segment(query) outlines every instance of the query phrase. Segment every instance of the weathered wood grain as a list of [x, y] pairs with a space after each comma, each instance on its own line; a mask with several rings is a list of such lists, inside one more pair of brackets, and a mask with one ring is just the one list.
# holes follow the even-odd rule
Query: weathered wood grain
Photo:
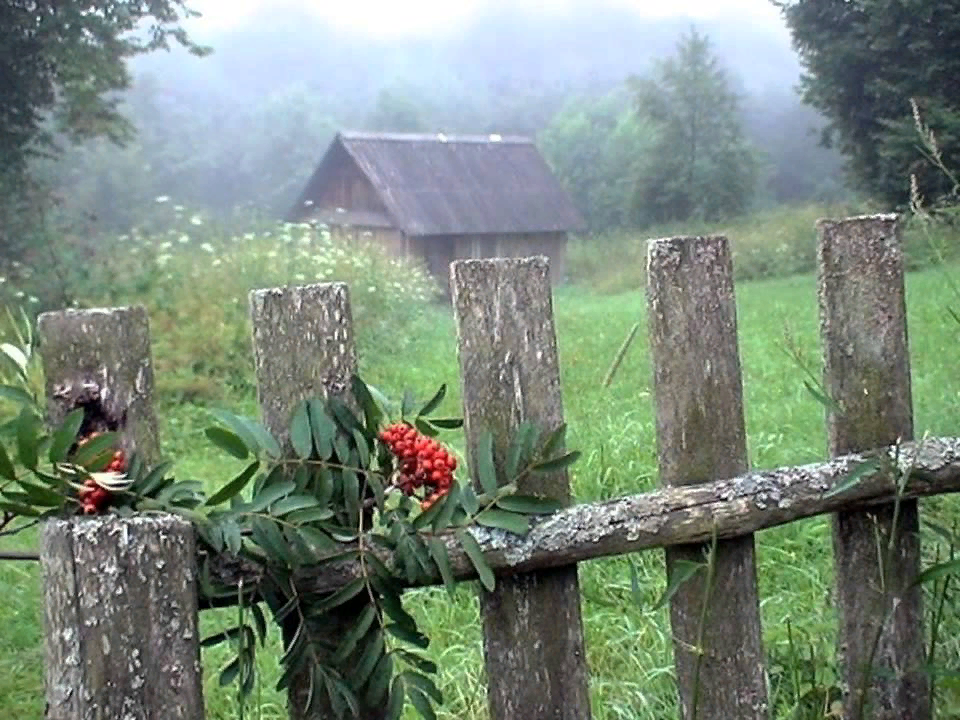
[[[660, 484], [670, 486], [704, 482], [713, 477], [731, 477], [746, 471], [748, 464], [732, 268], [727, 238], [721, 236], [668, 238], [649, 241], [647, 261], [648, 326], [654, 371], [654, 395]], [[670, 601], [675, 664], [682, 716], [690, 720], [763, 719], [769, 716], [753, 537], [747, 534], [719, 543], [713, 557], [713, 574], [700, 573], [682, 586]], [[666, 553], [668, 577], [672, 577], [679, 562], [703, 562], [705, 550], [701, 545], [670, 547]], [[709, 607], [709, 620], [703, 622], [704, 607]]]
[[[562, 398], [547, 258], [460, 260], [452, 264], [451, 277], [469, 465], [475, 469], [478, 440], [482, 431], [492, 432], [499, 484], [510, 482], [503, 470], [510, 441], [521, 422], [531, 422], [547, 433], [563, 424]], [[577, 568], [572, 564], [543, 570], [499, 576], [493, 592], [480, 591], [484, 626], [484, 647], [490, 714], [493, 719], [536, 718], [587, 720], [590, 716], [588, 679]], [[566, 470], [543, 476], [528, 476], [519, 483], [521, 493], [537, 493], [568, 501], [571, 494]]]
[[93, 431], [113, 430], [121, 432], [121, 445], [128, 455], [136, 451], [149, 465], [160, 460], [160, 444], [152, 397], [154, 381], [148, 317], [145, 308], [138, 306], [126, 308], [71, 310], [43, 313], [38, 318], [37, 331], [45, 378], [45, 392], [48, 403], [48, 422], [58, 426], [68, 412], [79, 406], [87, 408], [81, 434]]
[[[818, 282], [825, 390], [839, 408], [826, 413], [830, 453], [837, 455], [913, 438], [913, 422], [902, 247], [897, 215], [878, 215], [818, 222]], [[895, 509], [893, 503], [863, 512], [841, 511], [833, 519], [836, 602], [840, 621], [838, 654], [843, 672], [845, 713], [850, 718], [868, 717], [880, 720], [925, 720], [931, 717], [928, 676], [925, 671], [924, 622], [921, 587], [910, 585], [920, 568], [919, 514], [916, 501], [908, 500]], [[886, 549], [892, 533], [891, 553]]]
[[183, 561], [196, 555], [194, 528], [179, 517], [154, 515], [128, 518], [113, 516], [50, 521], [44, 526], [42, 562], [44, 580], [47, 720], [88, 720], [92, 718], [128, 718], [132, 720], [204, 720], [198, 629], [197, 584], [192, 562]]

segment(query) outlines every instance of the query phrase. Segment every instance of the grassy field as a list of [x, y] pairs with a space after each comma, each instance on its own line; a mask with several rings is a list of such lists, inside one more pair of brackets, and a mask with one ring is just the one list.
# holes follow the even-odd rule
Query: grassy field
[[[606, 296], [572, 286], [559, 289], [555, 301], [566, 417], [570, 426], [569, 445], [585, 453], [572, 472], [576, 499], [586, 502], [652, 489], [656, 483], [650, 364], [643, 329], [610, 388], [600, 387], [609, 363], [633, 322], [645, 320], [645, 301], [641, 290]], [[580, 570], [594, 718], [676, 718], [668, 614], [650, 609], [665, 586], [662, 552], [647, 552], [636, 556], [584, 563]], [[819, 353], [814, 279], [809, 274], [789, 278], [741, 283], [738, 287], [738, 315], [751, 463], [759, 468], [816, 461], [826, 456], [822, 407], [803, 389], [801, 373], [784, 351], [785, 328], [816, 365]], [[830, 602], [832, 566], [828, 518], [819, 518], [760, 533], [757, 538], [762, 611], [777, 718], [793, 717], [792, 669], [802, 669], [804, 689], [830, 683], [836, 622]], [[958, 330], [944, 308], [952, 300], [941, 271], [925, 271], [908, 276], [908, 301], [917, 433], [956, 434], [960, 415], [960, 383], [953, 356]], [[430, 653], [441, 668], [440, 684], [446, 699], [441, 715], [446, 718], [486, 718], [481, 630], [474, 586], [465, 584], [452, 603], [441, 589], [411, 592], [408, 602], [432, 640]], [[0, 563], [0, 704], [7, 718], [40, 718], [43, 713], [43, 655], [40, 583], [35, 564]], [[422, 398], [446, 381], [452, 390], [444, 406], [451, 414], [460, 412], [453, 322], [448, 312], [429, 307], [402, 326], [403, 343], [362, 343], [361, 372], [367, 381], [397, 393], [409, 386]], [[160, 411], [165, 452], [177, 460], [177, 476], [206, 479], [213, 487], [230, 476], [221, 454], [209, 448], [201, 431], [210, 423], [203, 407], [167, 401]], [[227, 656], [218, 648], [204, 653], [208, 718], [237, 718], [232, 688], [219, 688], [215, 672]], [[285, 718], [283, 697], [271, 691], [279, 672], [276, 643], [260, 656], [263, 689], [258, 708], [262, 718]], [[960, 623], [954, 606], [937, 665], [955, 670], [960, 662]], [[949, 526], [958, 506], [949, 497], [926, 502], [923, 509]], [[938, 717], [960, 717], [960, 693], [945, 684]], [[256, 409], [251, 391], [232, 391], [221, 404], [252, 415]], [[632, 600], [629, 563], [633, 561], [641, 581], [643, 603]], [[3, 549], [31, 546], [35, 536], [1, 540]], [[201, 619], [206, 632], [215, 629], [224, 617], [209, 612]]]

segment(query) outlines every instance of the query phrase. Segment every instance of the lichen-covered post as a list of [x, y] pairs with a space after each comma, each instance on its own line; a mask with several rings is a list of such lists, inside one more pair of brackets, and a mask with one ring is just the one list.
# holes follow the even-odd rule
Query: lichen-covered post
[[[495, 458], [501, 484], [503, 463], [513, 431], [526, 420], [549, 432], [563, 423], [562, 399], [547, 259], [542, 257], [517, 260], [500, 259], [459, 261], [452, 264], [451, 280], [456, 323], [469, 466], [476, 467], [474, 454], [479, 434], [486, 429], [493, 434]], [[480, 591], [484, 623], [484, 647], [491, 717], [495, 720], [519, 718], [558, 718], [580, 720], [590, 717], [587, 669], [576, 564], [548, 570], [498, 576], [495, 592]], [[570, 499], [569, 479], [565, 470], [546, 477], [525, 477], [519, 491], [543, 494], [563, 500]]]
[[85, 419], [79, 434], [84, 435], [94, 431], [118, 431], [121, 435], [121, 446], [128, 456], [135, 452], [148, 464], [159, 462], [160, 448], [152, 395], [154, 382], [148, 316], [144, 307], [58, 311], [40, 314], [37, 324], [39, 347], [44, 369], [49, 422], [56, 427], [72, 409], [85, 407]]
[[[897, 215], [879, 215], [817, 222], [820, 320], [826, 391], [839, 409], [827, 414], [829, 449], [833, 456], [871, 449], [913, 439], [913, 423], [910, 369], [907, 336], [903, 256]], [[845, 717], [868, 717], [883, 720], [923, 720], [931, 717], [928, 679], [925, 671], [922, 596], [920, 586], [910, 586], [920, 571], [919, 511], [915, 500], [903, 500], [894, 526], [894, 504], [865, 511], [836, 513], [833, 523], [836, 598], [840, 622], [839, 653], [843, 668]], [[886, 552], [893, 531], [892, 553]]]
[[196, 547], [193, 526], [176, 516], [163, 516], [75, 518], [49, 521], [43, 530], [42, 561], [45, 601], [47, 720], [87, 720], [91, 718], [135, 718], [139, 720], [204, 720], [204, 711], [197, 617]]
[[[339, 396], [346, 400], [351, 378], [356, 371], [357, 365], [348, 288], [343, 282], [295, 287], [256, 290], [250, 293], [250, 308], [259, 403], [264, 424], [283, 446], [289, 448], [289, 426], [295, 406], [305, 398]], [[308, 715], [306, 710], [310, 681], [309, 673], [304, 671], [292, 680], [289, 692], [289, 713], [294, 720], [332, 717], [334, 712], [316, 697]], [[363, 597], [341, 606], [327, 615], [324, 637], [335, 648], [339, 638], [352, 627], [366, 604]], [[384, 716], [385, 708], [367, 706], [359, 708], [361, 720], [375, 720]], [[285, 644], [292, 640], [296, 620], [283, 627]], [[330, 652], [326, 648], [316, 647], [317, 653]]]
[[[727, 239], [721, 236], [651, 239], [648, 248], [648, 321], [654, 372], [655, 409], [660, 483], [667, 486], [691, 485], [745, 473], [748, 464], [732, 267]], [[681, 587], [671, 600], [671, 619], [676, 669], [683, 719], [692, 720], [760, 719], [769, 716], [755, 561], [753, 534], [717, 543], [712, 575], [702, 571]], [[672, 547], [666, 551], [668, 576], [673, 577], [680, 561], [705, 562], [704, 545]]]

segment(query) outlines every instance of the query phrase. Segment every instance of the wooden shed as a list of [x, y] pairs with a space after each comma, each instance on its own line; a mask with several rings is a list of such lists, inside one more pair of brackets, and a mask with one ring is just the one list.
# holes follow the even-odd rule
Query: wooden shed
[[564, 278], [568, 232], [585, 230], [584, 221], [530, 138], [493, 135], [469, 136], [351, 132], [340, 132], [335, 137], [287, 218], [291, 222], [315, 221], [327, 224], [334, 232], [367, 237], [383, 243], [395, 254], [421, 258], [431, 273], [446, 287], [450, 264], [454, 259], [548, 255], [554, 282]]

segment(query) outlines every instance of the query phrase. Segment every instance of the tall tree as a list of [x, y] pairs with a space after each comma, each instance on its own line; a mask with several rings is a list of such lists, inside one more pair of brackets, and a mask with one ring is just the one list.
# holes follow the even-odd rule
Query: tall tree
[[649, 168], [639, 180], [636, 198], [637, 208], [647, 222], [667, 222], [695, 217], [714, 220], [744, 212], [749, 208], [755, 190], [758, 166], [757, 160], [743, 133], [739, 99], [726, 72], [713, 52], [708, 38], [692, 28], [679, 39], [674, 56], [656, 62], [652, 73], [645, 77], [631, 77], [639, 117], [649, 120], [658, 130]]
[[909, 175], [916, 175], [922, 191], [931, 198], [951, 191], [947, 181], [927, 162], [919, 148], [909, 101], [914, 98], [938, 137], [945, 162], [955, 168], [960, 160], [960, 58], [955, 51], [960, 43], [960, 0], [771, 0], [781, 11], [790, 30], [804, 70], [801, 87], [805, 101], [822, 112], [829, 121], [822, 138], [825, 144], [835, 144], [849, 160], [850, 171], [859, 189], [892, 206], [902, 206], [909, 201]]
[[[119, 143], [131, 137], [132, 127], [119, 110], [119, 93], [131, 84], [126, 62], [135, 56], [169, 46], [172, 40], [198, 55], [207, 51], [191, 41], [181, 24], [183, 19], [196, 15], [182, 0], [0, 0], [0, 186], [16, 189], [32, 186], [27, 172], [30, 158], [55, 150], [57, 138], [70, 142], [103, 136]], [[19, 233], [24, 197], [11, 198], [5, 194], [0, 212], [0, 247], [10, 248], [13, 234]], [[42, 193], [31, 190], [28, 200], [31, 207], [41, 202]]]

